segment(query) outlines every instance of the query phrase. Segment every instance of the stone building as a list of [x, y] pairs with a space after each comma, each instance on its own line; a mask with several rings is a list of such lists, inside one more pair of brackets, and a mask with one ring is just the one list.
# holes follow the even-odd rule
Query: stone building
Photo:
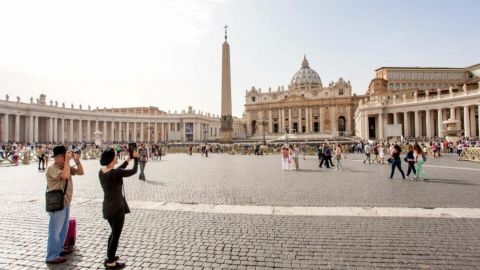
[[320, 76], [310, 66], [305, 56], [300, 68], [293, 76], [287, 90], [283, 86], [274, 91], [270, 89], [263, 91], [254, 87], [246, 92], [245, 110], [248, 136], [260, 135], [264, 133], [271, 135], [289, 133], [303, 134], [308, 138], [314, 138], [320, 134], [333, 136], [344, 135], [354, 135], [354, 129], [353, 116], [360, 97], [352, 94], [352, 88], [350, 82], [340, 77], [336, 82], [332, 81], [327, 86], [323, 86]]
[[385, 139], [389, 137], [421, 137], [444, 136], [447, 129], [445, 121], [458, 121], [456, 129], [461, 130], [461, 135], [468, 137], [478, 136], [480, 131], [478, 116], [480, 104], [480, 63], [464, 68], [426, 67], [384, 67], [377, 69], [375, 78], [371, 81], [366, 97], [362, 99], [355, 113], [355, 126], [356, 134], [363, 139]]
[[[30, 102], [22, 102], [18, 96], [16, 101], [10, 100], [7, 94], [5, 100], [0, 100], [0, 141], [43, 142], [61, 143], [70, 142], [93, 142], [94, 131], [101, 131], [102, 142], [127, 142], [131, 141], [164, 143], [181, 142], [185, 143], [194, 142], [214, 141], [220, 139], [220, 120], [219, 116], [193, 110], [192, 106], [180, 112], [163, 112], [156, 107], [108, 108], [98, 109], [84, 108], [80, 105], [76, 107], [72, 104], [68, 108], [64, 103], [60, 104], [55, 101], [46, 102], [46, 95], [41, 95], [39, 99], [30, 98]], [[245, 137], [240, 120], [236, 119], [237, 123], [234, 123], [236, 137], [241, 138]]]

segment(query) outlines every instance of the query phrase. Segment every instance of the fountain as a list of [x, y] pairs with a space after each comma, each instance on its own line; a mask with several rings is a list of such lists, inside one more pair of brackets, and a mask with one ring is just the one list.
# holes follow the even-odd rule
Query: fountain
[[460, 120], [458, 120], [450, 118], [442, 123], [446, 128], [446, 129], [442, 131], [447, 141], [455, 142], [459, 140], [463, 131], [462, 129], [458, 128], [461, 124]]

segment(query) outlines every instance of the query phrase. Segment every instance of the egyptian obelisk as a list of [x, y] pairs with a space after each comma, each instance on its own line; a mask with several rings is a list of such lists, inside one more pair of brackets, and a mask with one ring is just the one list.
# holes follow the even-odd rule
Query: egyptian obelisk
[[233, 121], [232, 114], [231, 91], [231, 84], [230, 61], [230, 47], [227, 41], [227, 30], [228, 26], [226, 24], [225, 29], [225, 41], [222, 47], [222, 76], [221, 115], [221, 143], [232, 143], [233, 136], [232, 127]]

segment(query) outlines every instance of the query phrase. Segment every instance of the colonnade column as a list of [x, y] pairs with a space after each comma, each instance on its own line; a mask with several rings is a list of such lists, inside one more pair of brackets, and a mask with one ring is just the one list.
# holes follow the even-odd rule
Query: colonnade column
[[81, 119], [77, 122], [79, 122], [78, 124], [79, 128], [78, 132], [79, 136], [79, 141], [82, 142], [83, 142], [83, 122]]
[[8, 142], [9, 138], [9, 114], [5, 113], [4, 118], [4, 122], [3, 131], [4, 129], [3, 136], [3, 140], [6, 142]]
[[17, 114], [15, 116], [15, 135], [14, 137], [16, 142], [20, 141], [20, 116], [21, 115]]
[[133, 142], [137, 142], [137, 135], [136, 122], [133, 122]]
[[379, 116], [379, 139], [382, 140], [384, 139], [384, 125], [383, 121], [384, 123], [383, 113], [381, 113], [377, 116]]
[[443, 126], [443, 122], [442, 117], [443, 119], [443, 114], [442, 109], [438, 109], [437, 112], [437, 130], [438, 128], [437, 133], [440, 138], [443, 134], [442, 133]]
[[62, 144], [65, 143], [65, 120], [62, 116], [61, 124], [60, 139], [60, 140]]
[[[102, 130], [103, 134], [103, 138], [104, 144], [107, 140], [107, 122], [105, 119], [103, 122], [103, 128]], [[96, 125], [96, 130], [98, 130], [98, 119]]]
[[53, 131], [54, 129], [53, 139], [55, 143], [58, 143], [58, 118], [56, 117], [54, 118]]
[[[158, 141], [158, 122], [155, 121], [154, 124], [154, 133], [155, 131], [154, 138], [154, 143], [157, 143]], [[195, 128], [194, 129], [195, 131]]]
[[69, 133], [70, 142], [73, 142], [74, 140], [74, 120], [72, 119], [69, 120], [70, 124], [70, 135]]
[[86, 139], [89, 143], [91, 140], [91, 122], [90, 120], [86, 120], [87, 124], [87, 134]]
[[143, 120], [140, 124], [140, 141], [143, 142], [144, 140], [144, 129]]
[[29, 131], [28, 140], [29, 142], [33, 142], [34, 140], [34, 129], [33, 131], [34, 127], [34, 116], [30, 115], [32, 116], [29, 116]]
[[430, 110], [428, 108], [426, 111], [426, 135], [428, 138], [432, 137], [431, 120]]
[[404, 136], [407, 137], [405, 136], [410, 136], [410, 123], [408, 115], [408, 112], [404, 112]]
[[35, 116], [34, 125], [34, 141], [37, 142], [38, 142], [39, 128], [39, 121], [38, 116]]
[[470, 125], [469, 112], [469, 108], [468, 106], [464, 106], [464, 131], [465, 137], [470, 137]]
[[114, 128], [114, 122], [112, 119], [111, 124], [111, 128], [110, 141], [113, 142], [115, 140], [114, 135], [115, 134], [114, 130], [115, 126]]
[[419, 135], [419, 117], [417, 109], [415, 112], [414, 110], [414, 137], [418, 137]]

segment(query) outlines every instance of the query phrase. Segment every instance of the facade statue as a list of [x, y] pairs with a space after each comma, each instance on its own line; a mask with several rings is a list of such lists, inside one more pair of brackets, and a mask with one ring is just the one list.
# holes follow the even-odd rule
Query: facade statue
[[21, 102], [20, 101], [20, 97], [18, 96], [15, 98], [17, 99], [17, 103]]
[[10, 95], [6, 94], [6, 101], [9, 101], [9, 96]]
[[30, 103], [33, 104], [33, 97], [30, 98]]

